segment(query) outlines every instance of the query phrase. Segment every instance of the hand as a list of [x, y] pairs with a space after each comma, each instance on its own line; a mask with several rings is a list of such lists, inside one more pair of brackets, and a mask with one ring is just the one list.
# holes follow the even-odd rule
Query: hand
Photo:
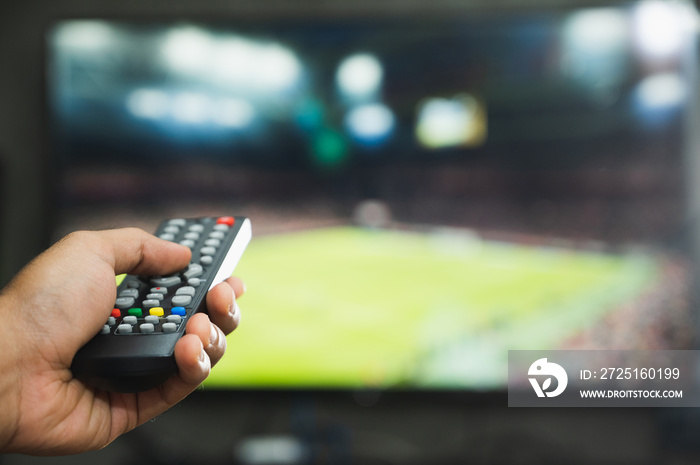
[[177, 343], [174, 351], [179, 373], [157, 388], [137, 394], [110, 393], [87, 386], [71, 376], [70, 365], [75, 353], [100, 330], [111, 312], [116, 296], [115, 274], [126, 273], [148, 275], [168, 274], [185, 267], [191, 258], [191, 251], [186, 247], [159, 239], [138, 229], [122, 229], [98, 232], [78, 232], [69, 235], [28, 264], [0, 294], [0, 427], [0, 452], [19, 452], [39, 455], [70, 454], [103, 447], [120, 435], [153, 418], [181, 400], [198, 386], [208, 375], [212, 366], [222, 357], [226, 347], [225, 336], [238, 326], [240, 315], [235, 299], [243, 294], [245, 285], [237, 278], [230, 278], [212, 289], [207, 296], [208, 314], [196, 314], [187, 322], [186, 333]]

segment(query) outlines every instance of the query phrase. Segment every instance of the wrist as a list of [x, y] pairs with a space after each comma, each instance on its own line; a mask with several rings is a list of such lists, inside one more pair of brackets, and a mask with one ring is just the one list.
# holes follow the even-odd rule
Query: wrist
[[19, 420], [20, 390], [21, 382], [19, 369], [21, 362], [19, 354], [18, 333], [14, 331], [12, 324], [16, 317], [13, 313], [13, 309], [17, 308], [10, 293], [3, 293], [0, 297], [0, 353], [3, 353], [0, 357], [0, 398], [0, 453], [7, 452], [13, 437], [17, 431]]

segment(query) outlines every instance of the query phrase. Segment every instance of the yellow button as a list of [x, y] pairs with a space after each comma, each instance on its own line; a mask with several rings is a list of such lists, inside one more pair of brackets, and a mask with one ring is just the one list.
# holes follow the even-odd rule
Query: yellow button
[[164, 314], [164, 309], [161, 307], [154, 307], [149, 310], [150, 315], [161, 316], [165, 315]]

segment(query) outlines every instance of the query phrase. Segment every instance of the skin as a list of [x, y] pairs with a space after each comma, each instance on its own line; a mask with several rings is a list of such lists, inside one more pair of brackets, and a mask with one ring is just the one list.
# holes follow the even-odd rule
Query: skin
[[208, 314], [197, 314], [187, 321], [186, 333], [176, 345], [175, 356], [179, 373], [157, 388], [137, 394], [110, 393], [92, 388], [73, 378], [69, 367], [75, 352], [99, 331], [112, 310], [116, 296], [115, 274], [127, 273], [146, 275], [168, 274], [186, 267], [191, 257], [190, 250], [186, 247], [159, 239], [141, 230], [131, 228], [106, 231], [72, 233], [39, 256], [23, 269], [0, 294], [0, 437], [0, 452], [17, 452], [38, 455], [72, 454], [104, 447], [120, 435], [153, 418], [179, 402], [202, 383], [226, 349], [225, 335], [236, 329], [241, 318], [235, 299], [243, 294], [244, 286], [240, 278], [231, 278], [213, 288], [207, 295]]

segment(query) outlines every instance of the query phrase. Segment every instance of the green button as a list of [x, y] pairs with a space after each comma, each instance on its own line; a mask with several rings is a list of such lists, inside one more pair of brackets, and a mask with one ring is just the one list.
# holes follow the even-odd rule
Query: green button
[[132, 308], [128, 310], [128, 315], [139, 317], [143, 316], [142, 315], [142, 309], [140, 308]]

